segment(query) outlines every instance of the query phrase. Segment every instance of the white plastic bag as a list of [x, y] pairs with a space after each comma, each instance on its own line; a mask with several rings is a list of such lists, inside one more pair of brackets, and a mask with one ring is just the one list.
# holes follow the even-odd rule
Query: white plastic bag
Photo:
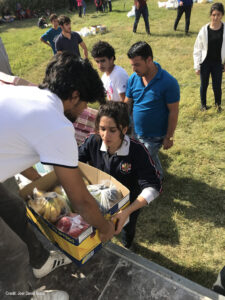
[[167, 2], [164, 2], [158, 1], [158, 7], [161, 8], [166, 8]]
[[87, 188], [91, 194], [96, 200], [102, 213], [105, 214], [111, 207], [115, 202], [117, 202], [122, 199], [122, 195], [121, 191], [118, 191], [115, 185], [113, 185], [109, 180], [105, 180], [98, 184], [92, 185], [88, 185]]
[[166, 8], [169, 9], [177, 9], [178, 5], [178, 1], [176, 0], [168, 0], [166, 4]]
[[132, 6], [131, 12], [130, 10], [127, 14], [127, 17], [134, 17], [135, 15], [135, 6]]

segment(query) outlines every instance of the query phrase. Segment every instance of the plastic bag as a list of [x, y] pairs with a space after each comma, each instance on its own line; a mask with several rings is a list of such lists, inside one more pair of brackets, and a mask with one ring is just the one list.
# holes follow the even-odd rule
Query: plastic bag
[[132, 6], [131, 12], [130, 10], [127, 14], [127, 17], [134, 17], [135, 15], [135, 6]]
[[167, 2], [164, 2], [158, 1], [158, 7], [161, 8], [166, 8]]
[[30, 200], [28, 201], [28, 205], [36, 211], [34, 212], [36, 212], [42, 216], [47, 220], [52, 223], [54, 223], [63, 215], [67, 214], [71, 211], [64, 197], [55, 192], [44, 192], [40, 191], [36, 188], [34, 188], [33, 193], [33, 197], [30, 197]]
[[59, 230], [75, 238], [76, 238], [90, 226], [80, 215], [72, 213], [71, 216], [65, 216], [61, 218], [60, 219], [57, 223], [56, 226]]
[[96, 200], [102, 213], [104, 214], [112, 207], [115, 202], [117, 202], [122, 199], [122, 195], [121, 191], [118, 190], [115, 185], [111, 184], [113, 183], [108, 180], [105, 180], [98, 184], [92, 185], [87, 185], [87, 188], [91, 194]]
[[176, 9], [178, 6], [178, 1], [176, 0], [168, 0], [166, 6], [167, 9]]

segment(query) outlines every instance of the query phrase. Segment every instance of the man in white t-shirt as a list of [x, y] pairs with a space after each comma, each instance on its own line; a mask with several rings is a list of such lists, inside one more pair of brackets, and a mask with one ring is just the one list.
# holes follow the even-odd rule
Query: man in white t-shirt
[[107, 95], [107, 100], [120, 101], [124, 102], [127, 83], [129, 78], [127, 72], [121, 67], [114, 64], [115, 59], [115, 51], [113, 47], [108, 43], [103, 41], [99, 41], [94, 45], [92, 49], [91, 54], [97, 64], [99, 70], [104, 73], [101, 79], [104, 85]]
[[[35, 277], [40, 278], [48, 274], [57, 267], [71, 262], [66, 256], [59, 251], [47, 251], [36, 237], [26, 218], [26, 210], [24, 202], [21, 198], [10, 191], [1, 183], [10, 177], [29, 168], [39, 161], [45, 164], [54, 166], [55, 173], [65, 190], [71, 202], [72, 207], [82, 215], [85, 220], [99, 230], [101, 240], [106, 241], [112, 238], [115, 231], [113, 223], [104, 219], [95, 200], [88, 192], [78, 169], [78, 154], [74, 128], [72, 123], [87, 105], [88, 102], [105, 102], [105, 93], [102, 82], [98, 75], [89, 62], [69, 53], [65, 53], [55, 55], [47, 67], [45, 77], [42, 84], [38, 87], [26, 86], [10, 86], [6, 85], [0, 87], [0, 205], [0, 221], [9, 227], [27, 245], [30, 261]], [[3, 230], [4, 226], [0, 226], [0, 233], [3, 243], [0, 244], [0, 257], [7, 257], [7, 252], [12, 244]], [[10, 268], [10, 272], [18, 275], [18, 266], [4, 264], [4, 268], [0, 267], [0, 276]], [[12, 290], [16, 289], [15, 283], [14, 285]]]

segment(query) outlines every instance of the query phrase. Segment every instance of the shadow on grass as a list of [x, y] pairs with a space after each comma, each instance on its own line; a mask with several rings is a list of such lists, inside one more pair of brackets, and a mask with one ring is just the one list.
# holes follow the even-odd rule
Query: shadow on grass
[[[185, 267], [173, 262], [173, 261], [164, 256], [160, 253], [159, 252], [155, 252], [138, 244], [135, 243], [134, 248], [134, 252], [141, 255], [157, 264], [161, 265], [178, 274], [189, 279], [210, 289], [215, 281], [218, 275], [205, 267], [202, 267], [197, 269], [190, 267]], [[204, 277], [205, 281], [202, 281]]]
[[218, 227], [225, 227], [225, 191], [217, 188], [214, 188], [201, 181], [186, 177], [180, 177], [166, 172], [170, 163], [169, 161], [169, 157], [163, 153], [159, 153], [164, 170], [165, 175], [163, 185], [163, 191], [159, 198], [154, 201], [148, 206], [142, 210], [137, 222], [137, 234], [139, 242], [150, 243], [159, 243], [163, 245], [174, 245], [179, 244], [179, 234], [176, 223], [174, 220], [174, 215], [177, 211], [185, 219], [202, 223], [202, 226], [207, 223], [211, 223]]

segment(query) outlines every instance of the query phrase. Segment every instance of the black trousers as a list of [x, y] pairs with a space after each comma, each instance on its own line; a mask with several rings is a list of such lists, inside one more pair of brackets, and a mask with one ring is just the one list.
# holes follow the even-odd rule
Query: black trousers
[[79, 17], [82, 17], [83, 6], [79, 6], [78, 8], [79, 12]]
[[[4, 185], [0, 183], [0, 217], [9, 228], [26, 244], [29, 253], [29, 257], [30, 265], [34, 268], [39, 268], [45, 263], [49, 256], [49, 251], [45, 249], [41, 242], [37, 238], [35, 234], [32, 229], [32, 227], [28, 220], [26, 216], [26, 207], [23, 199], [17, 195], [7, 189]], [[0, 244], [0, 247], [5, 247], [5, 245], [12, 246], [11, 242], [7, 236], [8, 235], [4, 235], [3, 244]], [[2, 268], [0, 268], [0, 272], [2, 272]]]
[[137, 28], [141, 15], [142, 15], [145, 23], [145, 28], [147, 33], [150, 33], [150, 28], [149, 21], [148, 17], [149, 19], [149, 14], [147, 5], [139, 9], [136, 9], [135, 7], [135, 19], [133, 27], [133, 32], [136, 32]]
[[192, 5], [188, 6], [178, 6], [177, 11], [177, 15], [174, 25], [174, 30], [176, 30], [179, 22], [184, 12], [185, 14], [185, 32], [188, 33], [190, 24], [190, 19], [191, 15]]
[[110, 12], [112, 12], [112, 5], [111, 1], [108, 1], [109, 9]]
[[129, 248], [131, 245], [133, 241], [135, 235], [137, 219], [140, 212], [140, 210], [136, 210], [138, 211], [134, 211], [130, 216], [130, 219], [128, 224], [122, 229], [122, 243], [123, 243], [125, 247]]
[[209, 83], [209, 79], [211, 73], [213, 91], [214, 93], [215, 105], [221, 105], [221, 101], [222, 91], [221, 87], [222, 83], [222, 71], [223, 65], [219, 62], [214, 62], [206, 60], [201, 64], [200, 69], [200, 77], [201, 83], [200, 90], [201, 104], [202, 106], [206, 106], [206, 100], [207, 90]]

